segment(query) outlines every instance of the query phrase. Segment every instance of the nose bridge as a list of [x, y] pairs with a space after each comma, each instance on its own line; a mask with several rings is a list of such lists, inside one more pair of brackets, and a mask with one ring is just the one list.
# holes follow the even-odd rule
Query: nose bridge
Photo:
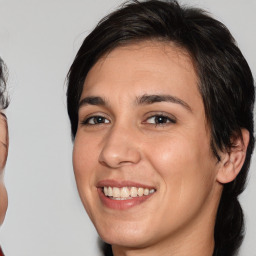
[[139, 149], [138, 144], [138, 140], [136, 140], [136, 133], [135, 129], [126, 126], [121, 124], [116, 123], [109, 131], [104, 140], [99, 158], [99, 162], [100, 162], [112, 168], [117, 168], [123, 165], [132, 164], [137, 163], [141, 158]]

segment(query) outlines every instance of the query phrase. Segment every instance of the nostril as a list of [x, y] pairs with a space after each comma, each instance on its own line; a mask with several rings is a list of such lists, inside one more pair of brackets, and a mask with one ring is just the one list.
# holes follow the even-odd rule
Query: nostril
[[117, 168], [124, 165], [136, 164], [140, 161], [141, 157], [140, 151], [134, 147], [133, 147], [129, 145], [123, 145], [119, 147], [115, 147], [111, 146], [104, 147], [100, 154], [99, 158], [99, 162], [103, 165], [112, 168]]
[[107, 164], [104, 160], [99, 159], [99, 163], [104, 166], [107, 167], [111, 167], [111, 166]]

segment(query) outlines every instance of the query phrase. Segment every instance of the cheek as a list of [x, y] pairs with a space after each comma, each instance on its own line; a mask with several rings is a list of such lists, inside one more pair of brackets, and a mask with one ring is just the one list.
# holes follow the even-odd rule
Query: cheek
[[171, 198], [178, 203], [191, 199], [196, 200], [194, 197], [198, 197], [200, 201], [204, 195], [205, 196], [214, 184], [215, 166], [215, 162], [211, 153], [208, 141], [197, 138], [193, 140], [192, 136], [188, 138], [184, 136], [177, 136], [174, 138], [162, 140], [158, 140], [148, 153], [148, 158], [151, 159], [151, 163], [162, 178], [166, 186], [167, 194], [172, 194]]
[[[167, 232], [169, 232], [168, 224], [173, 230], [184, 225], [195, 218], [204, 211], [201, 209], [206, 209], [211, 201], [214, 189], [214, 170], [215, 172], [214, 162], [209, 151], [209, 147], [205, 144], [197, 145], [190, 140], [180, 138], [177, 140], [173, 139], [171, 143], [162, 142], [161, 145], [156, 146], [148, 152], [151, 156], [151, 163], [162, 179], [164, 185], [160, 187], [161, 205], [158, 211], [162, 213], [161, 217], [158, 221], [159, 225]], [[163, 217], [165, 221], [163, 225], [162, 221]]]
[[94, 149], [94, 144], [85, 138], [77, 134], [74, 144], [73, 153], [73, 167], [77, 186], [80, 197], [87, 212], [91, 220], [93, 216], [92, 214], [95, 200], [93, 199], [95, 195], [96, 189], [94, 185], [94, 176], [95, 172], [94, 172], [98, 157]]
[[91, 191], [95, 189], [95, 187], [93, 187], [95, 164], [97, 163], [97, 155], [91, 142], [82, 136], [80, 136], [78, 132], [74, 143], [73, 154], [73, 167], [76, 181], [78, 190], [82, 201], [87, 211], [88, 207], [88, 202], [92, 201], [91, 196]]
[[75, 175], [77, 178], [82, 179], [87, 176], [91, 174], [95, 164], [98, 162], [98, 153], [95, 144], [88, 138], [82, 136], [78, 133], [75, 140], [74, 144], [73, 153], [73, 164]]

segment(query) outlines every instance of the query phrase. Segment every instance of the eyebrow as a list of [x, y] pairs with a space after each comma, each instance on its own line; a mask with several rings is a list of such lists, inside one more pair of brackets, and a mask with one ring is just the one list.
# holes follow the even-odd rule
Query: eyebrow
[[86, 97], [84, 98], [80, 101], [78, 106], [79, 108], [86, 105], [99, 105], [103, 106], [107, 105], [105, 100], [102, 98], [97, 96], [93, 96], [91, 97]]
[[159, 102], [169, 102], [181, 105], [182, 106], [191, 112], [192, 112], [192, 110], [190, 106], [184, 101], [177, 97], [170, 95], [165, 95], [167, 94], [161, 95], [148, 95], [146, 94], [142, 96], [137, 98], [136, 103], [139, 105], [153, 104]]
[[[192, 110], [190, 106], [184, 101], [177, 97], [170, 95], [150, 95], [144, 94], [143, 96], [137, 97], [136, 102], [137, 105], [145, 105], [152, 104], [160, 102], [169, 102], [173, 103], [178, 104], [185, 108], [189, 111], [192, 112]], [[102, 97], [96, 96], [89, 96], [91, 97], [86, 97], [82, 99], [79, 103], [79, 108], [83, 106], [90, 105], [106, 106], [107, 104], [106, 99], [105, 101]]]

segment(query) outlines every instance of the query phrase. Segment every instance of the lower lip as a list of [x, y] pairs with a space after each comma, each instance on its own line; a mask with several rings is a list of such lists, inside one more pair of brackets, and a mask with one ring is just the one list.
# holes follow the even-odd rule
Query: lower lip
[[146, 196], [136, 197], [131, 199], [125, 200], [117, 200], [111, 199], [104, 194], [102, 190], [102, 188], [98, 188], [98, 193], [101, 201], [106, 207], [117, 210], [125, 210], [135, 206], [141, 204], [150, 198], [153, 194], [150, 194]]

